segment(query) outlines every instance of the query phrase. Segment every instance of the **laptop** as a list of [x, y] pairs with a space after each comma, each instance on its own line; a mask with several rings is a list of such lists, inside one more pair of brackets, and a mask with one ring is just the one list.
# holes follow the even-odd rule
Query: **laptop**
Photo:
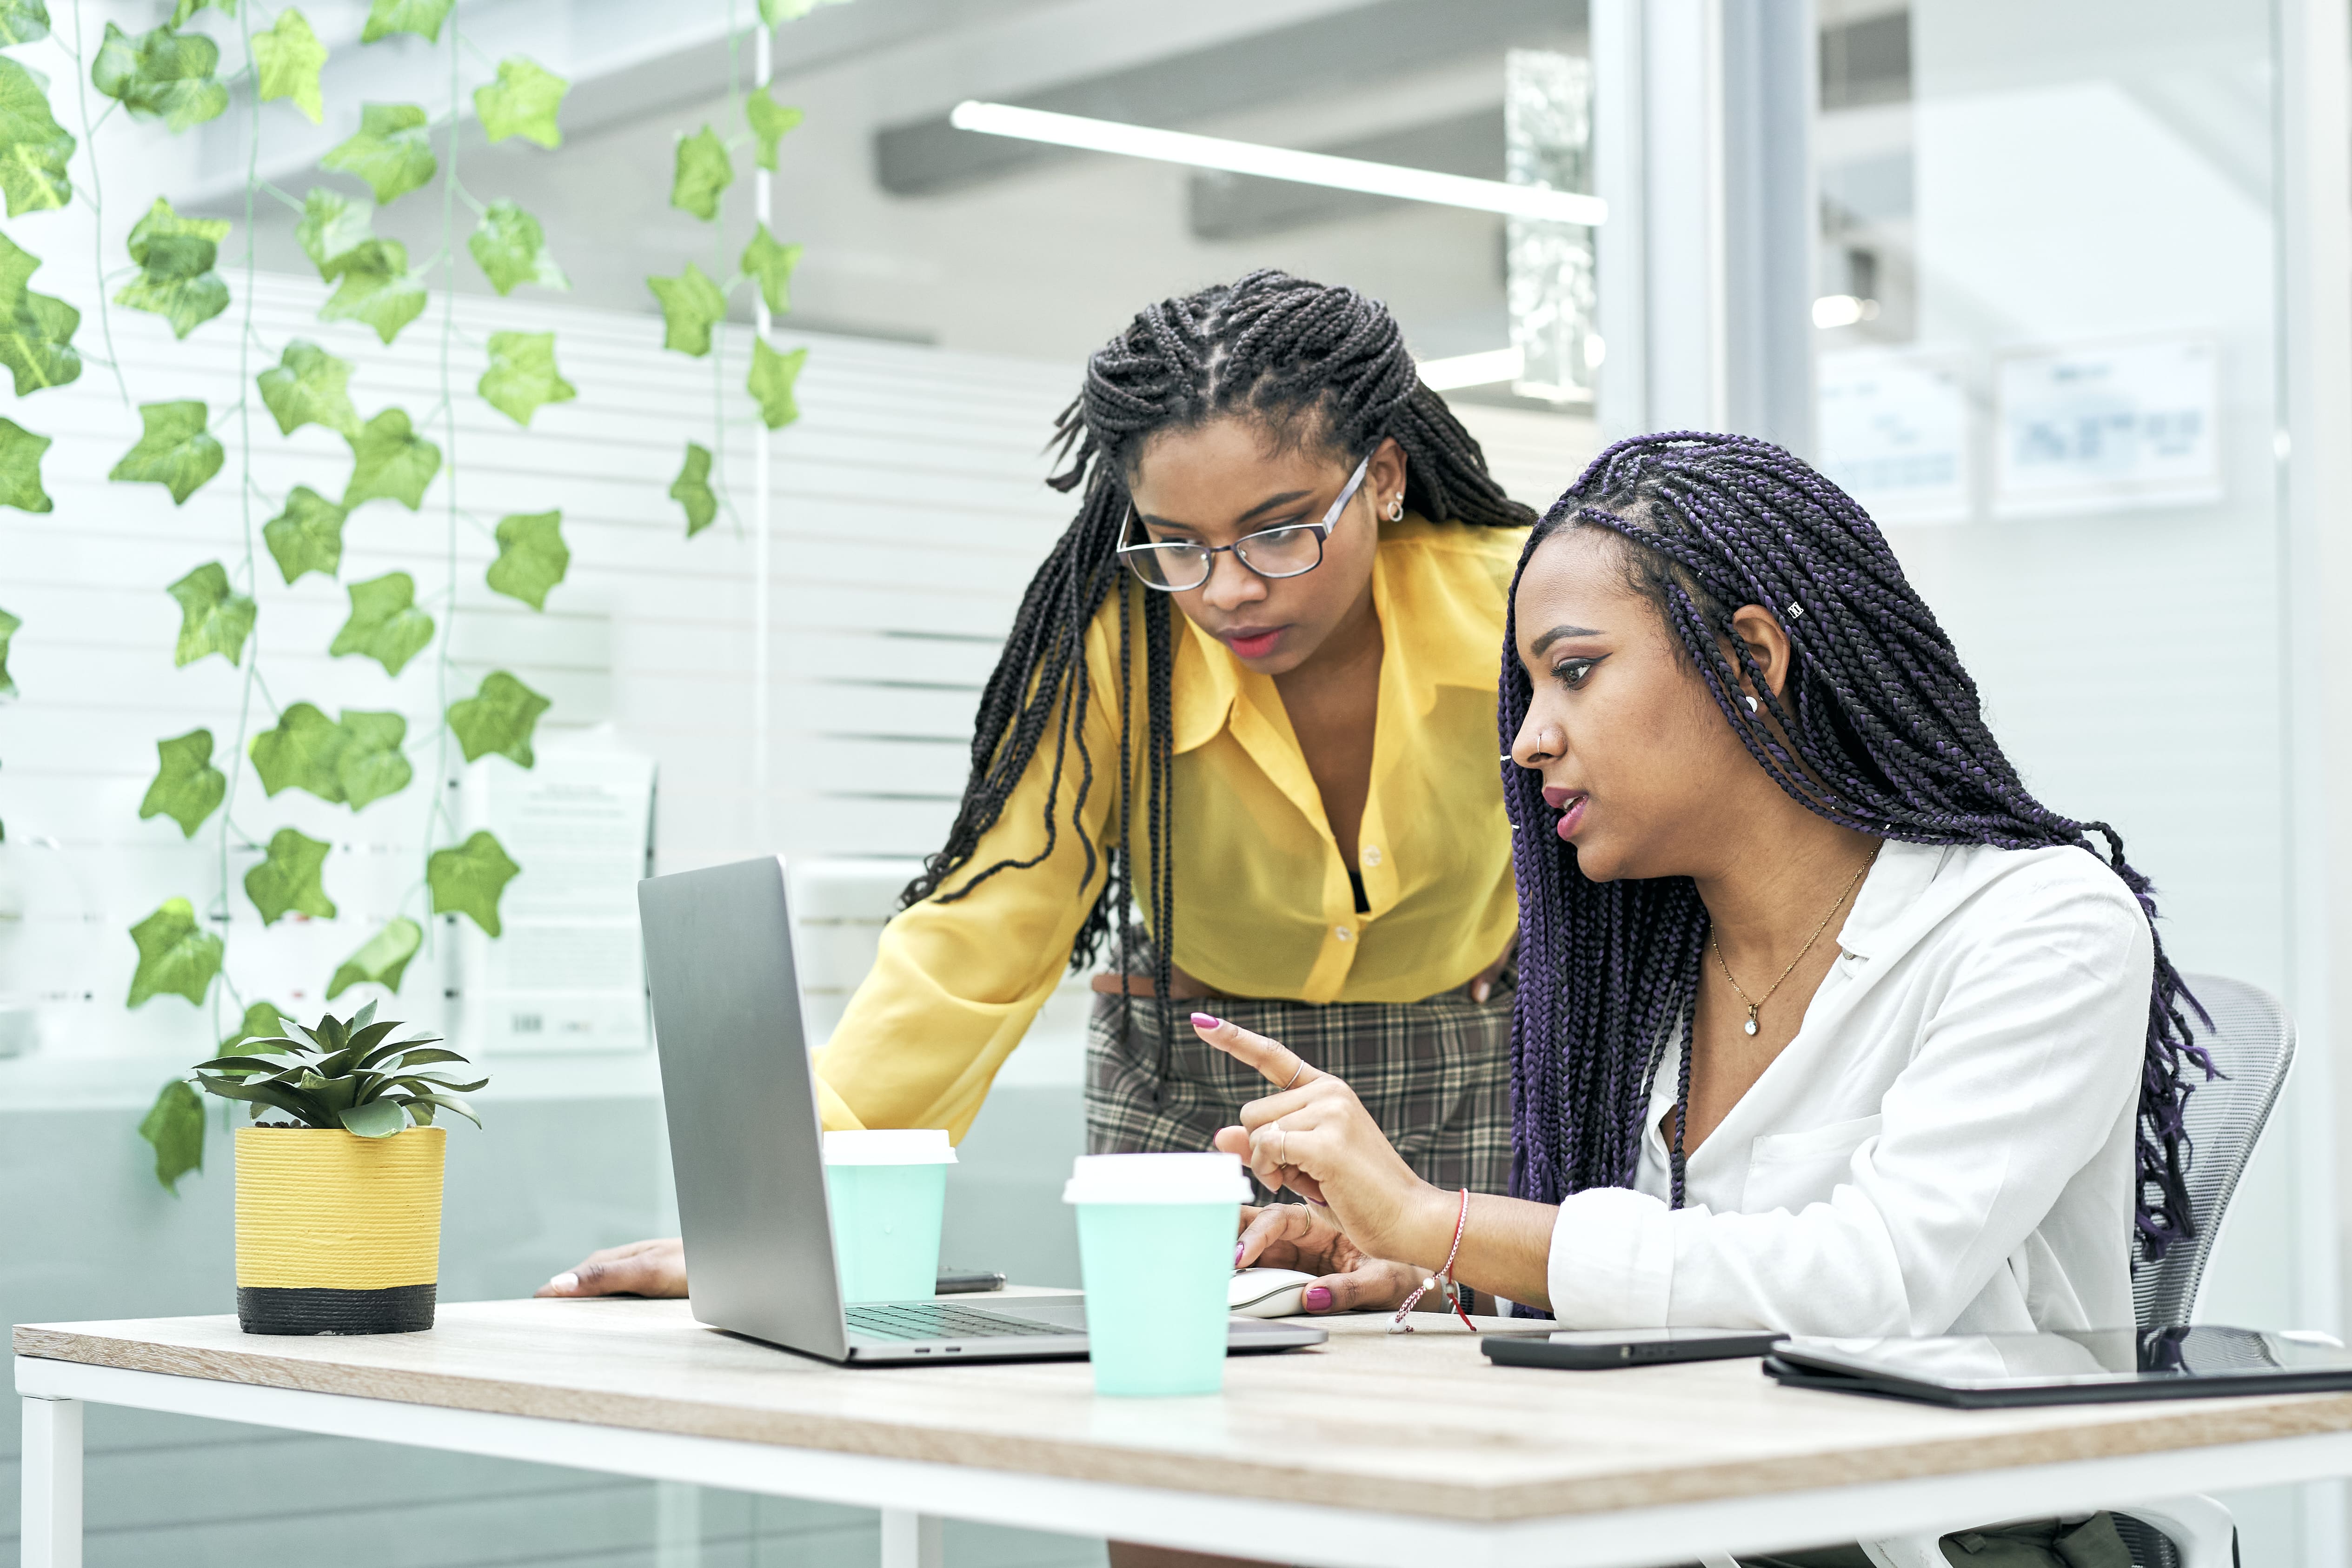
[[2325, 1335], [2203, 1325], [2151, 1329], [1883, 1339], [1787, 1338], [1775, 1345], [1763, 1361], [1764, 1372], [1788, 1386], [1895, 1397], [1963, 1409], [2352, 1389], [2352, 1354]]
[[[766, 858], [639, 881], [637, 894], [694, 1316], [708, 1325], [839, 1364], [860, 1366], [1086, 1357], [1087, 1350], [1084, 1302], [1076, 1295], [981, 1307], [965, 1300], [844, 1303], [835, 1258], [815, 1087], [793, 964], [783, 859]], [[1325, 1330], [1305, 1322], [1233, 1318], [1229, 1352], [1278, 1352], [1324, 1342]]]

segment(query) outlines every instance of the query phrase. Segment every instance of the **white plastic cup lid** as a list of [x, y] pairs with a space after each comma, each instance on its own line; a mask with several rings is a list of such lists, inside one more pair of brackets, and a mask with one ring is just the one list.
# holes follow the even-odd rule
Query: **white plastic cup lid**
[[904, 1165], [956, 1163], [958, 1159], [944, 1129], [891, 1129], [887, 1130], [829, 1131], [823, 1133], [823, 1159], [827, 1165]]
[[1063, 1197], [1067, 1204], [1241, 1204], [1248, 1201], [1253, 1191], [1238, 1156], [1221, 1152], [1110, 1154], [1076, 1157]]

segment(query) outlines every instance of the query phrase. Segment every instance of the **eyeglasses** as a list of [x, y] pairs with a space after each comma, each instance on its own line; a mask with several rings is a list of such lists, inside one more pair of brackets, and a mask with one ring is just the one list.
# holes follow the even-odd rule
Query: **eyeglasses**
[[1229, 545], [1214, 547], [1173, 542], [1123, 545], [1116, 552], [1147, 587], [1164, 592], [1183, 592], [1202, 587], [1211, 577], [1215, 554], [1231, 551], [1250, 572], [1265, 579], [1290, 578], [1310, 572], [1322, 563], [1324, 542], [1366, 478], [1370, 454], [1366, 454], [1319, 523], [1289, 525], [1254, 532]]

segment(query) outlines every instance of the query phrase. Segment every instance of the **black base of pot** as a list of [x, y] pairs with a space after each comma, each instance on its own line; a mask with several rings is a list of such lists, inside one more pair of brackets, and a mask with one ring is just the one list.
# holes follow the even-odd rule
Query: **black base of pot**
[[373, 1290], [317, 1288], [237, 1288], [239, 1326], [247, 1333], [286, 1335], [363, 1335], [418, 1331], [433, 1328], [437, 1284], [429, 1283]]

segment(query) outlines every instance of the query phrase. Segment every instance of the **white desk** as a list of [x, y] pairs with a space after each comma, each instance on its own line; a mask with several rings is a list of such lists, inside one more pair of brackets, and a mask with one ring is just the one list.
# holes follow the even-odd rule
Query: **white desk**
[[1491, 1366], [1461, 1326], [1424, 1314], [1415, 1335], [1387, 1337], [1378, 1318], [1338, 1319], [1326, 1348], [1231, 1362], [1223, 1396], [1173, 1400], [1097, 1400], [1083, 1363], [842, 1370], [715, 1332], [693, 1322], [685, 1303], [609, 1300], [446, 1304], [429, 1333], [355, 1339], [247, 1337], [228, 1317], [16, 1327], [15, 1369], [25, 1415], [23, 1545], [25, 1568], [79, 1568], [82, 1403], [104, 1404], [880, 1509], [885, 1568], [937, 1568], [940, 1517], [1349, 1568], [1630, 1568], [2105, 1507], [2168, 1495], [2352, 1474], [2352, 1395], [2325, 1394], [1964, 1413], [1778, 1387], [1748, 1360], [1583, 1374]]

